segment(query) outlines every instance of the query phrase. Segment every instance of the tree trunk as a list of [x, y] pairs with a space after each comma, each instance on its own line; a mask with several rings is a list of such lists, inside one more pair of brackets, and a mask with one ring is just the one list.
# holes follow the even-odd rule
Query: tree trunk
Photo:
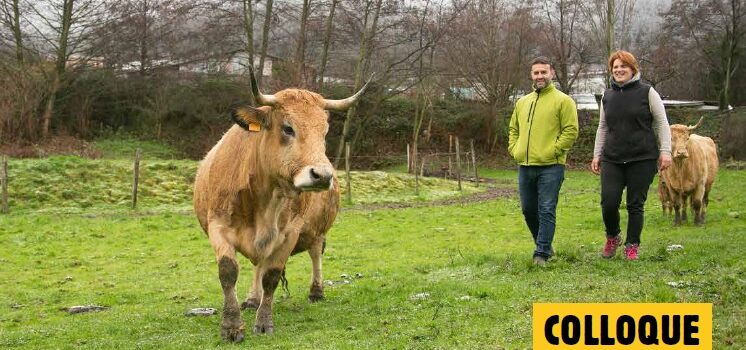
[[16, 57], [18, 65], [21, 66], [24, 64], [24, 53], [20, 20], [19, 0], [12, 0], [12, 5], [13, 13], [11, 21], [11, 28], [15, 44]]
[[[614, 12], [615, 0], [607, 0], [606, 28], [606, 58], [610, 57], [613, 49], [614, 49]], [[608, 79], [605, 79], [605, 83], [607, 88], [611, 85]], [[611, 75], [611, 71], [607, 71], [607, 76]]]
[[[256, 77], [258, 85], [261, 85], [263, 76], [264, 66], [265, 61], [267, 54], [267, 50], [269, 38], [269, 33], [271, 25], [272, 14], [273, 0], [267, 0], [265, 11], [265, 18], [263, 26], [262, 37], [262, 42], [260, 52], [259, 71]], [[253, 57], [252, 59], [252, 65], [253, 63]]]
[[723, 64], [723, 84], [721, 92], [719, 95], [719, 110], [728, 110], [730, 103], [730, 91], [732, 79], [736, 72], [739, 59], [739, 54], [740, 38], [743, 34], [741, 31], [739, 18], [743, 17], [740, 0], [730, 0], [730, 14], [729, 16], [730, 22], [726, 29], [724, 41], [724, 51], [721, 57]]
[[[419, 80], [413, 125], [412, 143], [416, 149], [419, 149], [419, 137], [426, 107], [428, 102], [426, 80], [424, 76], [424, 61], [425, 55], [421, 55], [418, 60], [417, 78]], [[424, 8], [422, 15], [422, 19], [420, 20], [419, 37], [419, 48], [423, 50], [424, 40], [424, 19], [427, 15], [427, 7]], [[415, 163], [412, 170], [417, 171], [417, 164]]]
[[311, 0], [304, 0], [299, 25], [298, 41], [296, 46], [295, 61], [296, 65], [295, 80], [296, 85], [300, 87], [304, 86], [305, 49], [306, 37], [306, 26], [310, 11], [310, 4]]
[[49, 96], [46, 104], [45, 109], [42, 115], [42, 139], [46, 139], [49, 135], [51, 124], [52, 117], [56, 98], [60, 83], [60, 78], [55, 72], [53, 80], [51, 87]]
[[326, 67], [328, 59], [328, 55], [329, 49], [331, 45], [331, 40], [333, 28], [333, 21], [335, 10], [337, 3], [341, 0], [331, 0], [330, 9], [326, 22], [325, 26], [325, 30], [322, 53], [321, 58], [318, 75], [318, 92], [323, 94], [324, 84], [323, 78], [324, 78]]
[[54, 111], [55, 100], [58, 92], [66, 70], [67, 52], [68, 42], [72, 18], [74, 0], [65, 0], [63, 3], [62, 22], [58, 44], [56, 58], [54, 76], [50, 92], [42, 118], [42, 138], [48, 138]]
[[[365, 30], [363, 31], [358, 60], [355, 69], [355, 79], [354, 90], [356, 91], [361, 87], [363, 78], [364, 70], [368, 63], [369, 52], [372, 41], [377, 31], [377, 26], [378, 18], [382, 4], [382, 0], [375, 0], [376, 2], [372, 20], [372, 24], [369, 29], [367, 25], [370, 14], [370, 6], [373, 1], [368, 1], [366, 6], [364, 26]], [[350, 129], [352, 117], [356, 114], [356, 104], [349, 108], [346, 114], [341, 137], [336, 154], [334, 166], [337, 168], [341, 159], [345, 141], [347, 140]]]
[[148, 0], [142, 0], [141, 15], [142, 15], [141, 32], [139, 46], [140, 44], [139, 61], [140, 61], [139, 74], [142, 76], [144, 76], [149, 65], [148, 62], [148, 31], [149, 33], [148, 15], [149, 9], [150, 11]]
[[253, 35], [254, 17], [253, 11], [252, 0], [243, 0], [244, 29], [247, 41], [246, 46], [246, 51], [249, 57], [250, 64], [253, 66], [254, 54], [254, 39]]

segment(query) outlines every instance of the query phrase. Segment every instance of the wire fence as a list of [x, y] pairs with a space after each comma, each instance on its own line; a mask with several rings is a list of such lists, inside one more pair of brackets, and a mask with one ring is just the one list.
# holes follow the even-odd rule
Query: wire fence
[[[383, 159], [399, 163], [407, 162], [407, 171], [415, 176], [415, 194], [419, 196], [420, 182], [420, 177], [439, 177], [458, 181], [458, 190], [463, 191], [462, 181], [465, 177], [475, 182], [478, 187], [479, 180], [476, 168], [476, 156], [473, 149], [473, 140], [471, 144], [471, 150], [462, 154], [456, 138], [456, 152], [427, 152], [418, 156], [416, 148], [407, 147], [406, 155], [383, 156], [369, 155], [351, 156], [349, 144], [345, 144], [344, 171], [345, 169], [346, 189], [345, 199], [350, 205], [353, 201], [353, 181], [350, 174], [353, 163], [357, 160]], [[8, 165], [8, 159], [4, 154], [0, 159], [0, 213], [9, 213], [9, 201], [8, 188], [9, 184]], [[131, 208], [136, 210], [138, 202], [139, 186], [141, 179], [140, 166], [143, 152], [138, 148], [135, 152], [133, 160], [132, 175]], [[469, 175], [463, 174], [473, 174], [473, 178]]]

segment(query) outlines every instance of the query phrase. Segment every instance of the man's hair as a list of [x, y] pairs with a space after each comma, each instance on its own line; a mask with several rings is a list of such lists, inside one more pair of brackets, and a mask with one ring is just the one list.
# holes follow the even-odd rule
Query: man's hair
[[551, 67], [552, 65], [551, 61], [548, 57], [544, 56], [538, 56], [531, 61], [530, 66], [531, 67], [532, 67], [537, 64], [543, 64], [550, 65], [550, 68], [553, 68]]
[[631, 68], [633, 77], [639, 72], [639, 65], [633, 54], [627, 51], [619, 50], [611, 54], [608, 61], [609, 72], [613, 71], [613, 64], [616, 59], [619, 59], [623, 63]]

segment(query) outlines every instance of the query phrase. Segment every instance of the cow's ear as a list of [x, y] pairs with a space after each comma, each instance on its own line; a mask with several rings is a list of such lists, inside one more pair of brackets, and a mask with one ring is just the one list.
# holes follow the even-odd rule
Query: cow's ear
[[260, 109], [249, 106], [239, 106], [241, 107], [234, 108], [232, 114], [232, 118], [234, 122], [243, 128], [249, 131], [254, 131], [256, 132], [269, 127], [269, 119], [267, 113]]

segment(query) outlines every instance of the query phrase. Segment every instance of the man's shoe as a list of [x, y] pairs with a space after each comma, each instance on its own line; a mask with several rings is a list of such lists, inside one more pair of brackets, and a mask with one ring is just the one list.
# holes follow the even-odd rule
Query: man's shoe
[[533, 264], [538, 266], [540, 267], [544, 267], [546, 264], [546, 258], [539, 256], [535, 256], [533, 259]]
[[638, 257], [639, 244], [627, 244], [624, 251], [625, 257], [626, 259], [632, 261], [637, 260], [639, 256]]
[[621, 245], [621, 239], [620, 235], [619, 235], [612, 237], [608, 238], [604, 247], [603, 253], [603, 257], [606, 258], [611, 258], [615, 256], [617, 248]]

